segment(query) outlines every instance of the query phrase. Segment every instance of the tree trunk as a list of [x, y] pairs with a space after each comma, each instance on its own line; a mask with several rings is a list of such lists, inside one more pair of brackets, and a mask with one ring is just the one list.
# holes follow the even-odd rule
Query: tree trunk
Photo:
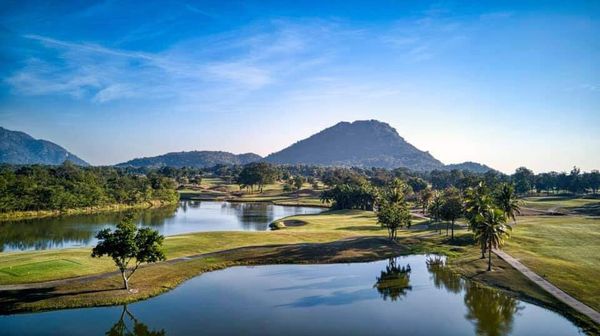
[[450, 223], [446, 222], [446, 236], [448, 236], [449, 232], [449, 224]]
[[454, 240], [454, 218], [451, 223], [451, 239]]
[[487, 271], [491, 271], [492, 269], [492, 260], [491, 262], [492, 254], [492, 244], [490, 239], [489, 243], [488, 252], [488, 267]]
[[124, 289], [129, 290], [128, 278], [126, 277], [124, 269], [121, 273], [123, 281], [124, 287]]

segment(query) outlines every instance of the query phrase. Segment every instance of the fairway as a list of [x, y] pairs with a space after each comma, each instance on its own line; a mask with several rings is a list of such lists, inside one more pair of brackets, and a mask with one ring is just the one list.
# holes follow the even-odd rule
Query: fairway
[[514, 226], [511, 238], [507, 242], [504, 250], [519, 260], [538, 274], [571, 295], [595, 309], [600, 309], [600, 218], [596, 217], [564, 216], [530, 216], [518, 218], [518, 224]]

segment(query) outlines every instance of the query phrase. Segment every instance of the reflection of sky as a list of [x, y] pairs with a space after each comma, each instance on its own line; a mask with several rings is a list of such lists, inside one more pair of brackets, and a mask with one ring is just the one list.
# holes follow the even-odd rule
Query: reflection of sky
[[[260, 231], [268, 229], [268, 224], [277, 219], [290, 215], [318, 213], [324, 210], [317, 208], [291, 207], [278, 206], [265, 203], [233, 203], [205, 201], [201, 202], [182, 202], [180, 207], [175, 211], [163, 208], [144, 211], [139, 214], [138, 225], [152, 227], [164, 235], [173, 235], [185, 233], [207, 231]], [[114, 228], [121, 215], [117, 213], [110, 214], [97, 214], [81, 216], [72, 216], [0, 223], [0, 245], [5, 252], [25, 250], [39, 250], [88, 246], [94, 245], [97, 241], [94, 237], [97, 232], [105, 228]]]
[[[400, 334], [411, 335], [470, 335], [475, 333], [474, 323], [466, 318], [465, 288], [458, 293], [450, 293], [443, 287], [436, 287], [425, 263], [425, 256], [398, 257], [398, 266], [412, 265], [410, 282], [413, 289], [397, 301], [384, 301], [373, 286], [380, 273], [388, 264], [387, 260], [369, 263], [320, 265], [285, 265], [230, 268], [201, 275], [186, 282], [174, 290], [154, 298], [129, 305], [129, 310], [138, 320], [154, 330], [164, 329], [168, 335], [208, 334], [281, 335], [323, 335], [327, 334], [374, 335]], [[93, 325], [96, 331], [108, 330], [117, 319], [122, 307], [106, 307], [0, 317], [0, 330], [10, 330], [16, 334], [24, 331], [34, 334], [49, 330], [64, 331], [89, 332], [86, 326]], [[573, 335], [578, 331], [569, 321], [555, 313], [527, 303], [519, 302], [524, 309], [513, 315], [512, 330], [514, 335]]]

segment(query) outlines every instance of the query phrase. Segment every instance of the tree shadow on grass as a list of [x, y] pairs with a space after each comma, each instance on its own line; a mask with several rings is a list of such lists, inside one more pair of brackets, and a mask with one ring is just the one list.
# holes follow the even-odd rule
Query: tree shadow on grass
[[116, 288], [112, 288], [88, 290], [62, 291], [55, 287], [50, 287], [46, 288], [38, 288], [15, 290], [0, 291], [0, 315], [4, 315], [24, 310], [22, 304], [33, 303], [49, 299], [87, 294], [99, 294], [103, 292], [107, 292], [116, 290]]

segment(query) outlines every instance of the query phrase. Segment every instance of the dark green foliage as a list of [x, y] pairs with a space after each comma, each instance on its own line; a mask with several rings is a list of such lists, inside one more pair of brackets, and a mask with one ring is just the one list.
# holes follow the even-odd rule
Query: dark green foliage
[[0, 164], [35, 164], [58, 165], [62, 164], [66, 161], [70, 161], [75, 164], [82, 166], [88, 166], [88, 163], [68, 151], [62, 147], [49, 141], [35, 139], [25, 133], [21, 132], [8, 130], [0, 127]]
[[297, 190], [301, 189], [305, 180], [303, 177], [298, 175], [293, 178], [293, 184], [296, 190]]
[[375, 279], [377, 280], [374, 286], [381, 295], [384, 300], [390, 299], [392, 301], [396, 301], [408, 294], [409, 291], [413, 289], [410, 285], [410, 278], [411, 268], [409, 264], [405, 266], [399, 266], [397, 258], [390, 258], [385, 270], [381, 271], [380, 275]]
[[349, 209], [372, 210], [374, 206], [377, 196], [376, 192], [373, 187], [367, 184], [356, 185], [342, 184], [322, 192], [321, 199], [324, 202], [332, 202], [332, 209]]
[[428, 183], [424, 180], [422, 178], [416, 177], [410, 177], [407, 182], [414, 192], [417, 193], [427, 188], [428, 187]]
[[[452, 239], [454, 239], [454, 224], [457, 219], [462, 215], [463, 211], [463, 201], [462, 196], [460, 192], [457, 188], [451, 187], [443, 191], [442, 198], [442, 202], [440, 211], [440, 215], [443, 220], [451, 222]], [[448, 226], [447, 228], [447, 233], [448, 235]]]
[[279, 175], [279, 171], [273, 165], [263, 162], [258, 162], [246, 165], [239, 174], [237, 178], [237, 182], [241, 188], [249, 188], [253, 189], [257, 185], [261, 193], [264, 185], [269, 184], [274, 182], [278, 179]]
[[389, 238], [393, 240], [397, 238], [397, 229], [405, 227], [410, 227], [411, 223], [411, 215], [408, 208], [404, 202], [393, 203], [389, 202], [383, 202], [379, 207], [377, 214], [378, 221], [382, 227], [384, 227], [387, 229]]
[[42, 166], [38, 165], [18, 167], [5, 166], [0, 168], [0, 212], [20, 211], [61, 210], [117, 204], [134, 204], [151, 200], [160, 200], [168, 202], [175, 202], [178, 198], [175, 183], [172, 179], [153, 173], [147, 175], [139, 174], [129, 174], [120, 169], [108, 167], [90, 167], [82, 168], [67, 162], [60, 166]]
[[107, 229], [101, 230], [96, 237], [99, 241], [97, 245], [93, 248], [91, 256], [96, 257], [108, 256], [112, 258], [115, 264], [121, 273], [123, 280], [124, 288], [129, 290], [129, 281], [131, 277], [142, 263], [152, 263], [165, 260], [165, 256], [162, 250], [162, 244], [164, 240], [164, 236], [160, 235], [158, 231], [148, 228], [137, 228], [133, 221], [133, 215], [128, 215], [119, 223], [114, 231]]
[[505, 183], [500, 185], [497, 189], [494, 194], [494, 201], [497, 207], [503, 211], [507, 217], [513, 219], [511, 220], [516, 221], [516, 215], [520, 214], [520, 202], [517, 198], [514, 187], [511, 184]]
[[535, 176], [533, 172], [525, 167], [519, 167], [512, 176], [512, 181], [515, 186], [516, 192], [520, 194], [526, 193], [533, 189], [535, 180]]

